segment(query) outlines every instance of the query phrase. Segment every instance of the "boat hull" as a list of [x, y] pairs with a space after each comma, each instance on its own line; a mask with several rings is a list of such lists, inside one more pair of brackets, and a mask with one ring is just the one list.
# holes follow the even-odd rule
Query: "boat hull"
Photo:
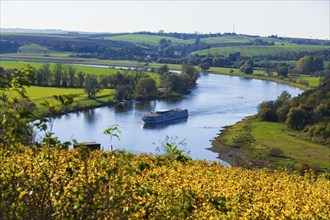
[[183, 110], [179, 109], [171, 109], [173, 110], [166, 111], [162, 113], [163, 112], [158, 112], [150, 114], [148, 114], [142, 117], [142, 121], [146, 124], [154, 124], [171, 121], [174, 120], [188, 117], [188, 110], [186, 109]]

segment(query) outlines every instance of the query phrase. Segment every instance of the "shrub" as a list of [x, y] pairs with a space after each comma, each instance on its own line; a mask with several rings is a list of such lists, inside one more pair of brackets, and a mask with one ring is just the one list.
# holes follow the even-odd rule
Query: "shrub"
[[287, 126], [292, 129], [297, 130], [302, 130], [307, 124], [307, 115], [306, 111], [299, 107], [300, 108], [291, 108], [288, 114], [286, 122]]
[[[223, 168], [217, 163], [208, 163], [204, 161], [190, 161], [183, 163], [177, 161], [168, 155], [154, 156], [145, 154], [135, 155], [129, 153], [93, 151], [89, 153], [81, 151], [23, 147], [13, 151], [0, 150], [0, 219], [244, 219], [248, 218], [267, 219], [327, 219], [330, 212], [328, 204], [329, 198], [328, 191], [330, 182], [328, 179], [311, 175], [302, 176], [295, 174], [289, 174], [285, 171], [272, 171], [264, 169], [250, 170], [234, 167]], [[308, 165], [298, 164], [304, 172], [309, 169]]]
[[268, 156], [275, 157], [282, 157], [283, 155], [283, 150], [277, 147], [272, 147], [269, 152], [268, 155]]

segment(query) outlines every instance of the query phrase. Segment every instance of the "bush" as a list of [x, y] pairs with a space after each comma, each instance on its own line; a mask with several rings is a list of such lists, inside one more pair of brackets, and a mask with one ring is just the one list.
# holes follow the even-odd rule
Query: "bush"
[[305, 80], [302, 79], [298, 82], [303, 85], [307, 85], [308, 87], [309, 83], [307, 80]]
[[254, 140], [252, 135], [248, 132], [242, 132], [236, 135], [235, 135], [228, 140], [229, 145], [232, 147], [239, 148], [245, 146], [246, 146], [252, 142]]
[[288, 114], [286, 122], [287, 126], [292, 129], [296, 130], [300, 130], [304, 129], [304, 128], [307, 124], [307, 115], [306, 111], [301, 108], [291, 108]]
[[275, 157], [283, 157], [283, 150], [277, 147], [272, 147], [269, 152], [268, 155], [268, 156]]
[[[38, 149], [24, 147], [11, 152], [0, 150], [0, 211], [0, 219], [233, 219], [244, 219], [248, 216], [258, 216], [262, 219], [286, 219], [293, 216], [298, 219], [327, 219], [329, 212], [328, 199], [328, 192], [329, 180], [322, 178], [313, 179], [295, 174], [289, 174], [285, 171], [272, 171], [263, 169], [251, 170], [234, 167], [223, 168], [217, 163], [208, 163], [204, 161], [189, 161], [185, 163], [178, 162], [168, 155], [154, 156], [146, 154], [136, 155], [128, 153], [95, 151], [88, 153], [75, 150]], [[302, 171], [307, 167], [303, 166]]]
[[283, 104], [283, 105], [279, 107], [276, 111], [276, 115], [279, 122], [285, 122], [287, 118], [288, 112], [289, 114], [290, 107], [289, 105]]
[[249, 75], [253, 74], [253, 67], [252, 66], [248, 64], [244, 64], [244, 65], [240, 67], [240, 71], [246, 74], [250, 74]]
[[259, 105], [258, 110], [259, 110], [258, 115], [261, 121], [276, 122], [277, 120], [276, 109], [275, 102], [271, 101], [267, 102], [263, 102]]

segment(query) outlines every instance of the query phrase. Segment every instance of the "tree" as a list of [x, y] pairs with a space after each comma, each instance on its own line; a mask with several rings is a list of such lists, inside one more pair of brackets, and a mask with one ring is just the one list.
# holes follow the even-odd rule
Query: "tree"
[[59, 87], [61, 86], [61, 84], [63, 69], [62, 64], [55, 64], [54, 69], [54, 86]]
[[261, 121], [277, 122], [277, 118], [276, 111], [275, 102], [271, 101], [267, 101], [269, 102], [263, 102], [259, 105], [258, 110], [259, 110], [258, 115]]
[[52, 82], [52, 72], [50, 68], [50, 64], [43, 64], [41, 68], [36, 72], [39, 72], [41, 75], [41, 79], [42, 77], [41, 81], [43, 82], [42, 85], [50, 85]]
[[113, 89], [114, 88], [115, 88], [120, 85], [124, 85], [125, 83], [125, 78], [124, 74], [123, 74], [119, 72], [115, 73], [117, 74], [112, 74], [110, 78], [110, 83]]
[[76, 76], [75, 78], [76, 70], [72, 65], [68, 65], [67, 67], [68, 79], [68, 83], [69, 87], [73, 88], [75, 86]]
[[253, 67], [252, 66], [248, 64], [245, 64], [240, 67], [240, 71], [246, 74], [250, 74], [249, 75], [253, 74]]
[[36, 70], [35, 79], [36, 77], [36, 82], [38, 86], [41, 86], [45, 84], [44, 80], [44, 76], [43, 75], [40, 71], [39, 69], [37, 72]]
[[306, 74], [310, 74], [317, 71], [323, 70], [323, 61], [321, 58], [317, 57], [310, 56], [306, 56], [298, 60], [297, 64], [296, 69], [299, 73]]
[[156, 82], [154, 79], [150, 78], [141, 78], [138, 82], [138, 84], [136, 90], [139, 96], [140, 96], [145, 99], [150, 98], [155, 96], [157, 91]]
[[81, 89], [83, 87], [85, 79], [85, 72], [84, 74], [81, 70], [78, 74], [78, 85]]
[[116, 92], [116, 99], [120, 101], [127, 99], [129, 99], [133, 92], [133, 88], [129, 85], [119, 85], [115, 88]]
[[64, 71], [63, 71], [62, 75], [61, 79], [62, 77], [61, 81], [62, 83], [62, 87], [68, 87], [69, 75], [67, 74], [69, 74], [66, 70]]
[[164, 74], [169, 72], [169, 68], [168, 65], [165, 65], [161, 66], [159, 69], [158, 67], [157, 73], [160, 74]]
[[177, 92], [181, 90], [181, 80], [178, 74], [174, 73], [169, 73], [164, 78], [162, 83], [166, 92], [169, 93], [173, 92]]
[[214, 57], [212, 61], [212, 66], [218, 67], [222, 67], [230, 65], [230, 63], [229, 59], [225, 57], [221, 57], [217, 56], [218, 57]]
[[100, 76], [101, 79], [100, 84], [102, 87], [103, 88], [107, 88], [110, 82], [110, 76], [108, 75], [104, 75]]
[[[144, 72], [142, 68], [138, 68], [133, 72], [133, 76], [131, 76], [127, 74], [127, 76], [134, 78], [133, 88], [135, 88], [138, 84], [139, 80], [143, 78], [147, 78], [148, 76], [149, 75], [145, 72]], [[132, 81], [129, 78], [128, 82]]]
[[279, 77], [280, 76], [287, 78], [289, 71], [288, 67], [284, 66], [278, 66], [276, 70]]
[[86, 94], [87, 92], [88, 98], [94, 98], [97, 93], [101, 91], [101, 89], [98, 81], [95, 76], [88, 76], [86, 80], [85, 90]]
[[0, 147], [7, 147], [19, 145], [21, 144], [28, 145], [32, 143], [32, 136], [34, 132], [33, 127], [30, 122], [36, 120], [37, 118], [34, 114], [35, 104], [27, 97], [25, 88], [30, 86], [34, 79], [33, 75], [34, 69], [29, 65], [25, 65], [21, 70], [17, 70], [13, 72], [10, 78], [6, 78], [4, 74], [0, 74]]
[[287, 116], [287, 118], [286, 123], [289, 128], [296, 130], [302, 130], [307, 125], [307, 121], [308, 117], [307, 116], [307, 112], [300, 107], [293, 107], [295, 108], [291, 108]]
[[193, 66], [189, 64], [183, 64], [182, 67], [182, 73], [184, 73], [188, 75], [195, 81], [200, 77], [200, 74], [198, 70]]
[[290, 105], [286, 104], [283, 104], [277, 108], [276, 113], [277, 118], [279, 122], [285, 122], [290, 109]]
[[282, 92], [277, 98], [277, 100], [290, 100], [292, 97], [290, 93], [287, 91], [286, 90], [282, 91]]
[[208, 70], [210, 66], [208, 62], [204, 62], [199, 65], [199, 66], [202, 71], [204, 71]]

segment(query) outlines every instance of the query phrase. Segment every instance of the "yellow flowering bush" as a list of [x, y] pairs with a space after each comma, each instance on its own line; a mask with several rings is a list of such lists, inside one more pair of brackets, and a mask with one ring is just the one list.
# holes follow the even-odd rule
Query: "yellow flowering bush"
[[14, 151], [0, 150], [0, 219], [330, 219], [330, 200], [329, 196], [330, 182], [326, 177], [317, 177], [312, 174], [301, 175], [289, 173], [283, 170], [279, 171], [272, 171], [264, 169], [250, 170], [234, 167], [223, 168], [218, 163], [208, 163], [204, 161], [197, 161], [178, 162], [169, 155], [155, 156], [147, 154], [135, 155], [130, 153], [94, 151], [90, 153], [83, 149], [77, 150], [66, 150], [44, 149], [22, 147]]

